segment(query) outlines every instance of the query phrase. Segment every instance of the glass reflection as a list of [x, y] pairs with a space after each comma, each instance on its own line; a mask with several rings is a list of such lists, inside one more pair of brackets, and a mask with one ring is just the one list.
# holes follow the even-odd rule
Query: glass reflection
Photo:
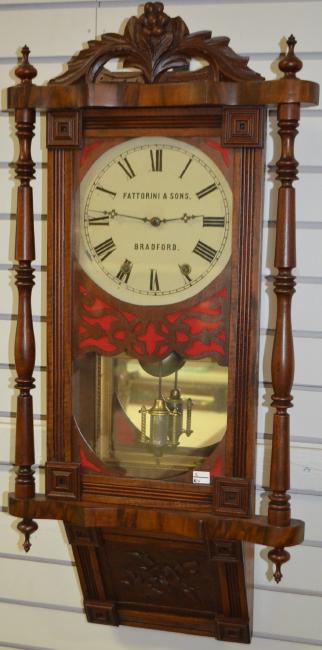
[[189, 361], [167, 376], [159, 377], [146, 371], [138, 361], [124, 355], [114, 358], [93, 354], [84, 356], [78, 367], [76, 385], [88, 381], [90, 366], [96, 377], [92, 404], [82, 404], [76, 389], [75, 402], [75, 415], [79, 428], [100, 459], [109, 465], [112, 471], [123, 468], [127, 475], [158, 478], [172, 476], [201, 466], [223, 439], [227, 424], [227, 393], [228, 369], [209, 359]]

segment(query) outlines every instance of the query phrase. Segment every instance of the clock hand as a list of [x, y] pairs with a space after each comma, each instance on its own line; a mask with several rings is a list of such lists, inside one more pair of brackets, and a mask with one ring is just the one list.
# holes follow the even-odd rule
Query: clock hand
[[204, 216], [202, 215], [187, 215], [186, 213], [181, 217], [171, 218], [163, 220], [167, 223], [170, 222], [179, 221], [183, 221], [186, 223], [190, 220], [200, 217]]
[[162, 223], [164, 223], [168, 220], [164, 219], [160, 219], [159, 217], [152, 217], [150, 218], [146, 217], [142, 217], [131, 215], [116, 212], [115, 210], [111, 210], [111, 211], [107, 213], [109, 217], [109, 218], [113, 219], [118, 216], [118, 217], [122, 217], [130, 219], [142, 221], [146, 223], [150, 223], [153, 226], [158, 226]]
[[162, 220], [166, 222], [181, 221], [187, 223], [192, 220], [200, 218], [203, 219], [204, 223], [203, 225], [208, 226], [213, 226], [224, 227], [225, 222], [224, 217], [220, 216], [206, 216], [201, 214], [199, 215], [189, 215], [185, 213], [182, 217], [173, 218]]
[[109, 211], [103, 210], [97, 210], [91, 209], [91, 212], [97, 213], [105, 215], [110, 219], [114, 219], [116, 217], [121, 217], [129, 219], [141, 221], [145, 223], [150, 223], [151, 226], [157, 227], [161, 225], [161, 223], [168, 223], [178, 221], [183, 221], [185, 224], [194, 219], [202, 218], [204, 221], [204, 225], [211, 226], [224, 226], [224, 217], [217, 216], [211, 217], [203, 215], [189, 215], [185, 213], [182, 217], [168, 218], [161, 218], [156, 216], [152, 217], [142, 217], [121, 213], [119, 213], [114, 210]]

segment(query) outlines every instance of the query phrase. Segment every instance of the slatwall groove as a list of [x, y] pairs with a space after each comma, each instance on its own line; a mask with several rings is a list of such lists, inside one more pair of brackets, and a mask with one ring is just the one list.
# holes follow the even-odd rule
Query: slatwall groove
[[[15, 370], [15, 365], [10, 363], [0, 363], [0, 369], [6, 369]], [[46, 368], [45, 366], [35, 365], [34, 368], [35, 371], [46, 372]]]
[[55, 650], [57, 649], [42, 646], [30, 645], [20, 644], [8, 643], [0, 640], [0, 650], [4, 650], [8, 648], [12, 649], [13, 650]]
[[[16, 214], [14, 213], [0, 213], [0, 220], [7, 221], [16, 221]], [[34, 220], [37, 221], [47, 221], [47, 214], [39, 214], [35, 213], [34, 216]]]
[[311, 539], [306, 539], [302, 541], [302, 546], [308, 546], [314, 548], [321, 548], [322, 550], [322, 541], [310, 540]]
[[[318, 230], [322, 230], [322, 220], [321, 222], [317, 221], [297, 221], [296, 226], [297, 230], [305, 229]], [[275, 228], [276, 226], [276, 221], [271, 219], [269, 220], [264, 221], [264, 227], [269, 228]]]
[[50, 558], [34, 557], [26, 555], [20, 555], [12, 553], [4, 553], [0, 552], [0, 559], [5, 559], [16, 560], [25, 562], [29, 562], [45, 564], [50, 564], [62, 566], [75, 566], [75, 562]]
[[[70, 8], [74, 9], [87, 7], [91, 8], [97, 6], [97, 0], [62, 0], [57, 2], [53, 1], [49, 2], [23, 2], [23, 10], [50, 10], [54, 9]], [[21, 11], [22, 7], [22, 3], [12, 3], [8, 4], [0, 4], [0, 11]]]
[[[298, 389], [296, 390], [307, 391], [312, 391], [322, 392], [322, 385], [313, 385], [307, 384], [293, 383], [293, 390]], [[259, 384], [260, 387], [267, 387], [272, 388], [272, 384], [271, 381], [260, 381]]]
[[[17, 315], [15, 314], [10, 314], [0, 313], [0, 320], [16, 322], [17, 320]], [[47, 317], [41, 315], [33, 314], [33, 321], [36, 322], [46, 323], [47, 321]], [[7, 367], [10, 367], [15, 368], [15, 364], [7, 364], [6, 368]], [[46, 371], [46, 366], [42, 366], [41, 369]], [[0, 363], [0, 367], [2, 367], [1, 365]], [[40, 368], [41, 367], [38, 367], [39, 370]], [[36, 368], [37, 369], [37, 365]]]
[[[309, 644], [310, 648], [312, 646], [322, 647], [322, 641], [320, 640], [310, 639], [302, 637], [296, 637], [284, 635], [276, 635], [271, 633], [263, 634], [255, 633], [254, 636], [256, 638], [269, 640], [276, 641], [280, 641], [288, 643], [304, 645], [302, 644]], [[286, 0], [284, 1], [290, 1]]]
[[66, 606], [53, 603], [46, 603], [34, 601], [18, 599], [12, 599], [8, 598], [0, 597], [0, 603], [22, 606], [33, 608], [46, 609], [57, 611], [67, 612], [76, 614], [83, 613], [84, 610], [80, 607]]
[[[13, 411], [0, 411], [0, 418], [12, 418], [14, 421], [17, 413]], [[36, 421], [41, 420], [46, 421], [46, 415], [38, 413], [34, 413], [33, 416]]]
[[296, 589], [290, 589], [292, 588], [287, 589], [280, 585], [276, 586], [254, 584], [254, 588], [258, 590], [268, 591], [272, 592], [285, 593], [300, 595], [305, 596], [314, 596], [320, 598], [322, 597], [322, 591], [315, 591]]
[[[322, 338], [322, 331], [306, 330], [293, 330], [293, 337], [296, 338], [307, 338], [318, 339]], [[275, 330], [276, 329], [265, 328], [261, 328], [259, 333], [263, 336], [274, 336]]]

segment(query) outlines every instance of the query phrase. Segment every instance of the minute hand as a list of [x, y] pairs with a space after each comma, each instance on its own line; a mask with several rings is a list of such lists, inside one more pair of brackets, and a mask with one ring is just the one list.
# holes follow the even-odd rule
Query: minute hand
[[217, 227], [224, 227], [225, 223], [225, 217], [221, 216], [217, 216], [195, 215], [190, 215], [184, 214], [182, 217], [172, 218], [164, 220], [167, 222], [182, 221], [185, 223], [187, 223], [192, 220], [197, 219], [203, 219], [203, 225], [208, 227], [212, 226]]

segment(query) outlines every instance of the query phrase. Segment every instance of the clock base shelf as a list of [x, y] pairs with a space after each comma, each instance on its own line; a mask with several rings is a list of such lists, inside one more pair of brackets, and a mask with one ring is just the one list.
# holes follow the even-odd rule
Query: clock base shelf
[[301, 543], [304, 538], [304, 522], [297, 519], [291, 519], [288, 526], [277, 526], [269, 523], [267, 517], [261, 515], [243, 516], [218, 516], [197, 511], [186, 511], [170, 509], [146, 508], [135, 505], [127, 505], [125, 498], [123, 505], [120, 498], [118, 504], [99, 504], [69, 499], [48, 498], [44, 495], [37, 494], [33, 499], [19, 499], [13, 493], [9, 493], [9, 511], [11, 515], [27, 520], [38, 519], [56, 519], [72, 525], [79, 525], [85, 528], [105, 527], [111, 529], [148, 532], [158, 534], [173, 534], [191, 539], [215, 538], [229, 540], [240, 540], [273, 547], [293, 546]]
[[100, 505], [88, 502], [37, 495], [32, 499], [19, 499], [9, 494], [9, 510], [12, 515], [21, 517], [20, 530], [25, 533], [25, 551], [30, 549], [29, 534], [38, 527], [33, 518], [51, 518], [63, 520], [73, 551], [84, 599], [84, 608], [89, 622], [118, 626], [125, 625], [214, 637], [231, 642], [251, 643], [252, 586], [254, 543], [272, 546], [279, 552], [284, 547], [300, 543], [304, 536], [304, 522], [292, 519], [289, 526], [281, 527], [270, 525], [265, 517], [218, 516], [201, 512], [150, 508], [122, 503]]

